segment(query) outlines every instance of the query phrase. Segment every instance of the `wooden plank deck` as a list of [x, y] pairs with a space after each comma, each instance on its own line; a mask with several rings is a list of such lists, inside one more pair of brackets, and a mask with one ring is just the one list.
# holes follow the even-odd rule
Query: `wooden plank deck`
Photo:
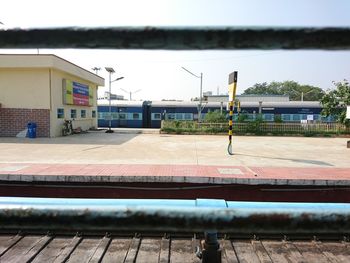
[[[190, 262], [202, 262], [195, 256], [195, 248], [202, 243], [200, 239], [189, 236], [183, 237], [146, 236], [86, 236], [34, 235], [30, 234], [10, 235], [0, 234], [0, 246], [2, 253], [0, 257], [0, 262], [124, 262], [134, 262], [138, 263], [145, 262], [157, 262], [162, 263], [179, 262], [183, 263]], [[272, 240], [236, 240], [220, 239], [222, 254], [222, 262], [299, 262], [350, 262], [350, 243], [342, 241], [330, 241], [298, 240], [294, 241]]]

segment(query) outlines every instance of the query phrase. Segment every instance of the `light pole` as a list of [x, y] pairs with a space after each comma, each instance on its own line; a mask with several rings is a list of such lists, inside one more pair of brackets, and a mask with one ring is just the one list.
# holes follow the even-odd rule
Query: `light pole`
[[301, 93], [301, 101], [304, 101], [304, 95], [305, 95], [313, 91], [313, 89], [312, 89], [307, 92], [306, 93], [302, 92]]
[[141, 89], [134, 91], [133, 92], [129, 91], [126, 90], [121, 88], [121, 90], [127, 93], [129, 93], [129, 99], [131, 102], [132, 98], [132, 94], [136, 93], [140, 91], [141, 91]]
[[109, 129], [105, 132], [107, 133], [111, 133], [115, 132], [111, 129], [112, 123], [111, 106], [111, 86], [112, 82], [120, 80], [124, 78], [125, 77], [120, 77], [112, 81], [111, 78], [112, 74], [116, 72], [115, 71], [112, 67], [105, 67], [106, 71], [109, 72]]
[[197, 78], [200, 78], [200, 94], [199, 98], [198, 115], [198, 122], [201, 122], [202, 103], [202, 85], [203, 73], [200, 73], [200, 76], [199, 76], [195, 74], [183, 67], [181, 68], [190, 74]]
[[94, 68], [91, 69], [94, 70], [96, 75], [98, 75], [98, 71], [99, 71], [102, 69], [98, 67], [94, 67]]

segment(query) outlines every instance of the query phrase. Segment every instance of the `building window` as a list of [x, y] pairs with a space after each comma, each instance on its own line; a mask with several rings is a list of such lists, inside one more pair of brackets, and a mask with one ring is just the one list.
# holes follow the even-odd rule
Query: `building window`
[[77, 110], [75, 109], [71, 109], [71, 117], [72, 119], [77, 118]]
[[96, 118], [96, 110], [92, 110], [92, 118]]
[[81, 118], [86, 118], [86, 110], [81, 110]]
[[60, 108], [58, 109], [57, 110], [57, 118], [61, 119], [64, 118], [64, 109]]

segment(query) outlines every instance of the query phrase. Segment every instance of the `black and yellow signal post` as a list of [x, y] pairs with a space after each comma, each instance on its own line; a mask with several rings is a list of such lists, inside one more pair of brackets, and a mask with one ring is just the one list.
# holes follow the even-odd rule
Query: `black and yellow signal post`
[[236, 95], [237, 80], [238, 72], [236, 71], [232, 72], [234, 73], [229, 74], [229, 138], [228, 153], [231, 155], [233, 155], [232, 145], [233, 125], [233, 119], [234, 103]]

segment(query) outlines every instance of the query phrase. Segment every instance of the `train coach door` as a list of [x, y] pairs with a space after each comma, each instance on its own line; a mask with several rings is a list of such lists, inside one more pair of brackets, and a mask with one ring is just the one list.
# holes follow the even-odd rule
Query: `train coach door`
[[126, 108], [119, 108], [119, 127], [127, 127], [127, 115]]
[[151, 128], [151, 102], [149, 101], [145, 101], [142, 106], [142, 127], [145, 128]]

